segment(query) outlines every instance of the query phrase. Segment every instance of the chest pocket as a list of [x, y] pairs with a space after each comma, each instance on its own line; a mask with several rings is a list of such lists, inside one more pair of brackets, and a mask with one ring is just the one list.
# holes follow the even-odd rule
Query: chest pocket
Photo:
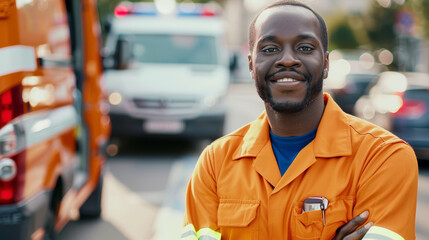
[[258, 200], [225, 199], [220, 199], [217, 216], [218, 218], [218, 225], [222, 234], [222, 238], [228, 239], [241, 240], [254, 240], [258, 239], [258, 223], [257, 218], [260, 201]]
[[292, 216], [292, 228], [293, 236], [297, 239], [307, 240], [312, 239], [332, 239], [335, 235], [337, 229], [352, 219], [352, 215], [353, 197], [341, 197], [330, 203], [325, 211], [325, 226], [323, 223], [323, 218], [322, 211], [320, 210], [306, 212], [302, 212], [302, 206], [303, 202], [300, 202], [295, 205]]

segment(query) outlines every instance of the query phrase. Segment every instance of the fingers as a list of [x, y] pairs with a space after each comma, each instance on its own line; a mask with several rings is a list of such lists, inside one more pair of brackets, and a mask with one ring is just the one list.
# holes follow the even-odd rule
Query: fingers
[[334, 239], [351, 239], [349, 240], [357, 239], [361, 239], [372, 225], [372, 223], [368, 223], [363, 227], [356, 231], [355, 230], [367, 220], [369, 216], [369, 212], [368, 211], [364, 211], [364, 212], [354, 218], [337, 230], [337, 231], [336, 235]]
[[354, 231], [368, 219], [369, 213], [368, 211], [364, 211], [364, 212], [354, 218], [343, 226], [340, 231], [342, 231], [348, 234]]
[[359, 229], [351, 234], [350, 234], [343, 238], [345, 240], [359, 240], [363, 238], [373, 224], [371, 221], [370, 223], [368, 223], [364, 226]]

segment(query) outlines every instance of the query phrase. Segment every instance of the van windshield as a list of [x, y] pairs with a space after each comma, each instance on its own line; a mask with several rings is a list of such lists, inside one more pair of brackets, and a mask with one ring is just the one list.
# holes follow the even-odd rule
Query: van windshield
[[123, 35], [119, 37], [130, 41], [133, 45], [133, 54], [136, 61], [144, 63], [168, 63], [191, 64], [206, 64], [213, 65], [218, 64], [218, 58], [216, 50], [216, 44], [215, 37], [211, 36], [180, 35], [162, 34], [156, 35], [142, 34], [140, 35]]

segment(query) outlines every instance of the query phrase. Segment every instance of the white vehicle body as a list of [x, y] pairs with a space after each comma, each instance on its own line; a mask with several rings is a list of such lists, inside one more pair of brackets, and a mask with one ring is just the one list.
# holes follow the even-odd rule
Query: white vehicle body
[[219, 17], [203, 17], [189, 16], [185, 17], [160, 15], [154, 16], [129, 15], [113, 19], [106, 43], [106, 49], [111, 51], [107, 55], [114, 56], [120, 39], [130, 42], [133, 57], [132, 64], [124, 69], [109, 69], [105, 71], [104, 82], [111, 99], [110, 113], [112, 120], [112, 131], [114, 135], [145, 135], [203, 137], [216, 138], [222, 135], [226, 111], [224, 99], [229, 83], [230, 78], [227, 49], [224, 43], [224, 33], [222, 21]]

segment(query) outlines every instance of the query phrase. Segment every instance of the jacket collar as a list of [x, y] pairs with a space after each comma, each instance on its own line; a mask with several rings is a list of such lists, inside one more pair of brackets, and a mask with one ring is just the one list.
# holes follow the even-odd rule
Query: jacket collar
[[[329, 94], [324, 93], [325, 109], [317, 131], [315, 139], [313, 141], [313, 149], [315, 157], [327, 158], [341, 156], [348, 156], [352, 154], [352, 149], [350, 135], [350, 130], [348, 117], [336, 103]], [[243, 144], [235, 152], [233, 156], [233, 160], [238, 160], [244, 157], [256, 157], [267, 144], [271, 144], [269, 133], [269, 124], [265, 110], [256, 120], [251, 123], [247, 132], [243, 138]]]
[[314, 153], [316, 157], [326, 158], [342, 156], [350, 156], [352, 153], [352, 146], [350, 128], [349, 116], [345, 113], [343, 111], [332, 98], [329, 94], [325, 93], [324, 98], [326, 107], [318, 128], [314, 142]]

